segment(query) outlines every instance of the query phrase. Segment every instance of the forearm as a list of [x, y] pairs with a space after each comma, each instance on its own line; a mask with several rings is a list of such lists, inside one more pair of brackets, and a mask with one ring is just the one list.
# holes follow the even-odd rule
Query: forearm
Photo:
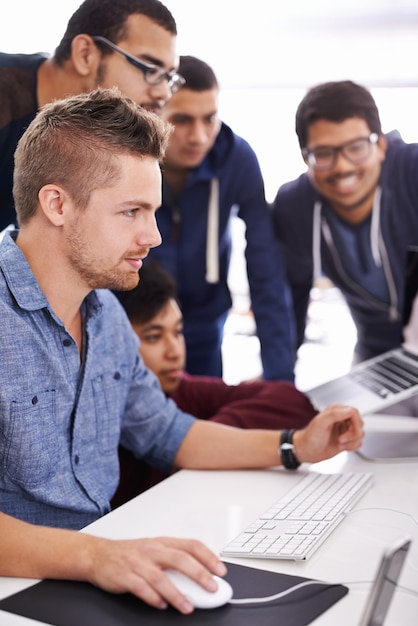
[[[279, 449], [281, 434], [279, 430], [240, 429], [217, 423], [197, 420], [189, 430], [176, 455], [175, 464], [178, 468], [199, 469], [227, 469], [260, 468], [282, 465]], [[331, 405], [312, 419], [306, 427], [294, 433], [293, 441], [296, 456], [299, 462], [317, 462], [327, 459], [344, 450], [356, 450], [360, 446], [363, 437], [362, 420], [356, 409], [339, 405]]]
[[198, 420], [191, 427], [175, 458], [175, 465], [180, 468], [199, 469], [241, 469], [270, 467], [280, 465], [281, 461], [278, 451], [280, 440], [280, 431], [274, 430], [250, 430], [240, 429], [216, 423]]
[[101, 540], [94, 537], [73, 531], [64, 530], [32, 525], [0, 513], [0, 549], [2, 556], [0, 560], [0, 575], [34, 578], [51, 578], [89, 580], [94, 551], [93, 546]]

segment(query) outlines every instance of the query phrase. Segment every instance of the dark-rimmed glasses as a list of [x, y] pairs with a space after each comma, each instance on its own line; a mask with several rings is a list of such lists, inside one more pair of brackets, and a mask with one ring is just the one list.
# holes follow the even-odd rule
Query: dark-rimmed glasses
[[124, 56], [127, 61], [143, 73], [144, 79], [149, 85], [159, 85], [166, 79], [172, 94], [176, 93], [185, 83], [184, 78], [174, 70], [169, 72], [160, 67], [150, 64], [145, 63], [123, 50], [106, 38], [102, 36], [92, 36], [93, 41], [102, 43], [123, 56]]
[[336, 147], [328, 146], [319, 146], [313, 149], [303, 148], [302, 155], [306, 163], [311, 166], [316, 170], [325, 170], [330, 169], [334, 166], [339, 152], [349, 161], [355, 164], [360, 163], [369, 157], [372, 144], [376, 144], [379, 138], [377, 133], [372, 133], [367, 137], [363, 137], [355, 139]]

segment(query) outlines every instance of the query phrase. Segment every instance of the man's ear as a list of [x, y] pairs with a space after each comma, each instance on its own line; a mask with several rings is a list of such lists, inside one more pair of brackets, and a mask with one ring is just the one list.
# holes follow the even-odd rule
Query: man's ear
[[68, 195], [59, 185], [49, 184], [41, 188], [38, 195], [39, 201], [40, 209], [48, 221], [55, 226], [62, 226], [65, 221], [65, 208], [69, 201]]
[[93, 74], [95, 77], [99, 66], [101, 58], [100, 52], [93, 40], [88, 34], [80, 34], [75, 36], [71, 44], [71, 59], [76, 72], [81, 76], [85, 77]]

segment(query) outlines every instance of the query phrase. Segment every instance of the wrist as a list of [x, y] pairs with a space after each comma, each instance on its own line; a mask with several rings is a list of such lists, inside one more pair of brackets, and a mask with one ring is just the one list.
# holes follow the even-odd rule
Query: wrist
[[70, 541], [68, 546], [72, 551], [73, 557], [69, 556], [67, 561], [70, 565], [74, 579], [86, 581], [98, 586], [97, 576], [97, 572], [104, 568], [100, 564], [102, 560], [102, 556], [106, 549], [106, 544], [111, 540], [98, 537], [85, 533], [76, 533], [83, 536], [81, 541]]
[[305, 429], [294, 430], [293, 439], [293, 443], [296, 456], [300, 463], [307, 462], [304, 441], [304, 435]]

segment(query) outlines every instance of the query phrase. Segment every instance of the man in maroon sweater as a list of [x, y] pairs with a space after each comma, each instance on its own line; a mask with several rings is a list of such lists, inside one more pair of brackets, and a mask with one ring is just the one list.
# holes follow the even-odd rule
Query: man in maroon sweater
[[[237, 385], [227, 385], [222, 379], [189, 375], [185, 372], [186, 348], [183, 333], [182, 314], [178, 303], [175, 283], [171, 276], [152, 259], [140, 269], [140, 282], [134, 290], [115, 293], [125, 309], [133, 327], [141, 341], [140, 352], [146, 366], [156, 374], [164, 392], [174, 400], [180, 409], [201, 419], [210, 420], [237, 427], [246, 428], [282, 429], [287, 428], [302, 429], [317, 412], [306, 396], [288, 381], [268, 381], [244, 382]], [[150, 486], [164, 476], [134, 459], [124, 450], [120, 450], [121, 482], [113, 501], [115, 507]], [[139, 462], [142, 470], [138, 471]]]

